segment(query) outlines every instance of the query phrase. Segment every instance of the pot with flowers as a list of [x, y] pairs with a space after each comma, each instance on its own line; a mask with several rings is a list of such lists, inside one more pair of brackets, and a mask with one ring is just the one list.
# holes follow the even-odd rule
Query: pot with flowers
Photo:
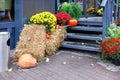
[[69, 20], [68, 25], [71, 26], [75, 26], [79, 23], [78, 22], [77, 20], [81, 17], [82, 13], [82, 9], [78, 4], [74, 2], [68, 3], [69, 2], [65, 2], [61, 4], [60, 5], [58, 11], [59, 12], [64, 12], [68, 13], [71, 17], [73, 19]]
[[55, 14], [55, 15], [57, 19], [57, 24], [61, 26], [69, 25], [68, 24], [69, 20], [71, 20], [71, 17], [68, 13], [64, 12], [59, 12]]
[[100, 45], [100, 46], [101, 56], [100, 54], [101, 59], [105, 60], [109, 60], [113, 62], [112, 63], [116, 64], [114, 65], [119, 65], [120, 67], [120, 28], [114, 24], [113, 24], [109, 27], [108, 27], [106, 31], [107, 35], [105, 39], [105, 40], [102, 41]]
[[116, 65], [120, 65], [120, 38], [109, 38], [111, 39], [107, 39], [102, 42], [100, 46], [100, 50], [102, 54], [101, 57], [103, 59], [110, 60]]
[[60, 5], [58, 11], [59, 12], [67, 12], [72, 18], [77, 20], [81, 17], [82, 13], [82, 9], [78, 4], [74, 2], [68, 3], [69, 2], [65, 2], [61, 4]]

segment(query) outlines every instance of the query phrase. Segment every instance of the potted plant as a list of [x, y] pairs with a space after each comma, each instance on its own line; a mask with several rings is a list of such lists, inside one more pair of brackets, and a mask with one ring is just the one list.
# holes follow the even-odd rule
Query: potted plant
[[120, 67], [120, 28], [114, 24], [111, 25], [111, 26], [106, 29], [106, 36], [105, 40], [102, 41], [100, 45], [100, 49], [99, 47], [101, 53], [100, 54], [100, 58], [103, 60], [108, 60], [112, 61], [115, 65], [119, 65]]
[[61, 25], [62, 26], [67, 25], [69, 21], [70, 19], [71, 21], [71, 17], [68, 13], [64, 12], [59, 12], [55, 14], [55, 15], [57, 19], [57, 24]]
[[120, 0], [113, 0], [114, 5], [117, 7], [118, 7], [117, 16], [117, 17], [116, 21], [119, 26], [120, 24], [120, 12], [119, 14], [120, 10], [119, 12], [120, 4]]
[[[102, 42], [101, 42], [100, 46], [100, 50], [102, 54], [101, 58], [103, 59], [107, 59], [112, 60], [113, 64], [114, 62], [115, 64], [120, 66], [120, 38], [112, 38], [105, 40]], [[117, 60], [117, 64], [116, 62]]]
[[82, 8], [79, 6], [77, 6], [79, 5], [74, 2], [68, 3], [69, 2], [65, 2], [61, 4], [58, 10], [58, 12], [67, 12], [73, 19], [77, 19], [77, 20], [81, 17], [82, 13]]

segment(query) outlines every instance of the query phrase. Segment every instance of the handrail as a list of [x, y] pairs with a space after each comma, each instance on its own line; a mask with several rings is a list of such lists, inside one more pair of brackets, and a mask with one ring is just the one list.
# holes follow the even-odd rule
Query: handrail
[[102, 0], [101, 7], [103, 7], [103, 20], [102, 21], [103, 23], [102, 28], [103, 26], [102, 35], [102, 39], [103, 41], [106, 35], [106, 28], [110, 26], [110, 24], [112, 21], [112, 17], [113, 17], [112, 13], [113, 9], [113, 0]]
[[108, 0], [102, 0], [101, 7], [105, 7], [107, 3]]

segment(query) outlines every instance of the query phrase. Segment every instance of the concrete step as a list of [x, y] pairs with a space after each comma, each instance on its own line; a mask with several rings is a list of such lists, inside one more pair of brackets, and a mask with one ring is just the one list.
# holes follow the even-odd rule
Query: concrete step
[[102, 32], [102, 27], [90, 26], [75, 26], [73, 27], [68, 27], [67, 30], [70, 31], [68, 30], [79, 31], [84, 31], [97, 32]]
[[78, 25], [86, 25], [91, 26], [95, 25], [97, 27], [98, 26], [102, 26], [102, 22], [89, 21], [78, 21]]
[[62, 47], [64, 48], [75, 49], [89, 51], [94, 51], [98, 52], [99, 50], [99, 45], [95, 44], [85, 43], [76, 42], [64, 41], [61, 46]]
[[89, 34], [85, 34], [73, 33], [68, 33], [67, 36], [67, 38], [75, 39], [79, 39], [90, 40], [96, 40], [101, 41], [102, 40], [101, 36], [97, 35]]

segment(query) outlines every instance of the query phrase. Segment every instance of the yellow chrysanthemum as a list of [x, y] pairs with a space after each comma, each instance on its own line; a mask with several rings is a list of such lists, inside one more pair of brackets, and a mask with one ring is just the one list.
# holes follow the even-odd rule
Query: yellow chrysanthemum
[[43, 25], [45, 25], [47, 30], [46, 29], [47, 33], [48, 33], [52, 31], [54, 31], [55, 28], [54, 27], [56, 24], [57, 20], [55, 16], [55, 15], [50, 12], [49, 12], [45, 11], [47, 12], [42, 12], [34, 15], [30, 17], [30, 23], [38, 24]]

